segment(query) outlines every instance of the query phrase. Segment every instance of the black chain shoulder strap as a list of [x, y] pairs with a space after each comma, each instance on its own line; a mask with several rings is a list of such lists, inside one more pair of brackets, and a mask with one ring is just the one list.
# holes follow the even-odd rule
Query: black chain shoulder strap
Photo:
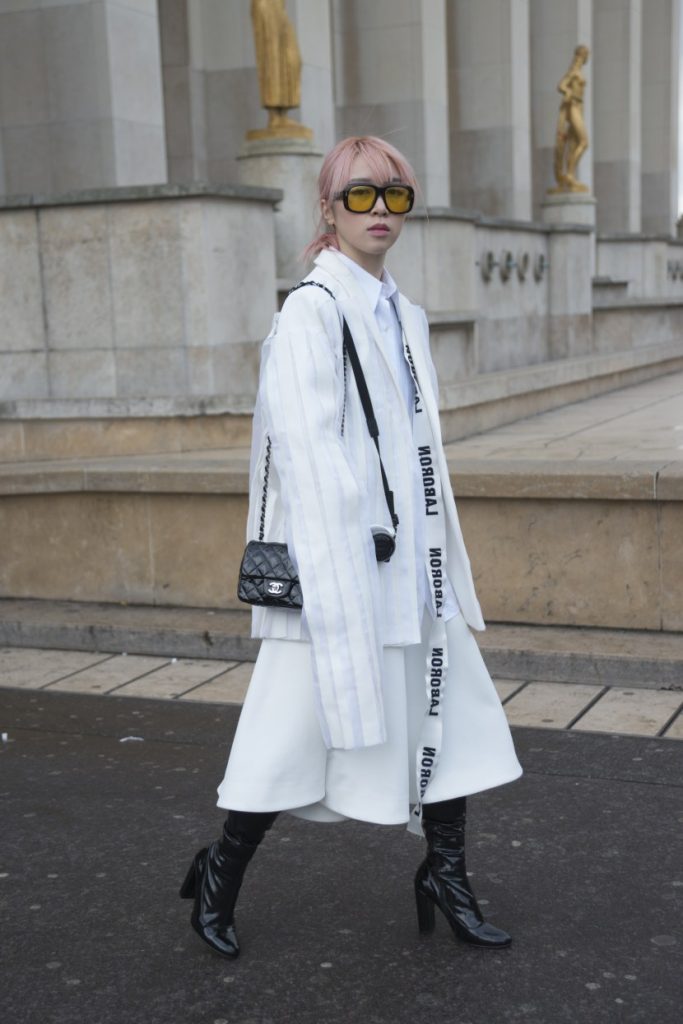
[[315, 286], [325, 291], [332, 299], [336, 301], [336, 298], [332, 291], [326, 286], [320, 282], [304, 280], [300, 282], [289, 290], [287, 294], [288, 296], [303, 287], [308, 286]]
[[264, 473], [264, 482], [261, 506], [259, 526], [259, 541], [263, 541], [265, 532], [265, 522], [267, 495], [270, 466], [272, 443], [270, 436], [267, 436], [267, 440]]

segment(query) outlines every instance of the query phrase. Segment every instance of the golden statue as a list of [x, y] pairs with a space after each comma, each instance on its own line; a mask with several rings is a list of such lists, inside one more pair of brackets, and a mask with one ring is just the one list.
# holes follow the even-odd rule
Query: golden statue
[[301, 58], [295, 33], [285, 9], [285, 0], [251, 0], [251, 13], [260, 91], [262, 106], [268, 110], [269, 120], [267, 128], [247, 132], [247, 139], [288, 138], [311, 139], [312, 130], [287, 116], [287, 110], [300, 106], [301, 86]]
[[558, 84], [557, 89], [562, 95], [557, 127], [554, 154], [554, 170], [557, 187], [550, 189], [548, 193], [589, 192], [589, 187], [579, 182], [576, 176], [577, 164], [588, 147], [588, 138], [583, 115], [583, 99], [586, 81], [580, 71], [589, 58], [589, 48], [582, 44], [575, 48], [573, 60], [568, 71]]

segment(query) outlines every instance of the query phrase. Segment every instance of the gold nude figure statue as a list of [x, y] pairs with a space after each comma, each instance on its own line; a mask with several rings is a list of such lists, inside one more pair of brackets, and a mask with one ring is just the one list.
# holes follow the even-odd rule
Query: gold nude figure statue
[[251, 0], [251, 13], [260, 91], [262, 106], [268, 110], [269, 122], [267, 128], [247, 132], [247, 139], [282, 138], [312, 138], [312, 130], [287, 116], [288, 109], [300, 107], [301, 91], [301, 58], [295, 33], [286, 12], [284, 0]]
[[568, 71], [558, 84], [557, 89], [563, 96], [558, 117], [554, 154], [554, 170], [557, 187], [547, 190], [551, 193], [576, 192], [588, 192], [590, 187], [578, 181], [576, 174], [578, 162], [588, 147], [588, 138], [583, 115], [583, 100], [586, 81], [580, 71], [589, 58], [589, 48], [583, 44], [575, 48], [573, 60]]

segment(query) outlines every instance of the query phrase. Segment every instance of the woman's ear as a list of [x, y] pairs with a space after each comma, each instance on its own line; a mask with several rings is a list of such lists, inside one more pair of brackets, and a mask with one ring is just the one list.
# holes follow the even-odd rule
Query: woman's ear
[[328, 227], [333, 228], [334, 226], [334, 219], [331, 206], [325, 198], [320, 200], [322, 215]]

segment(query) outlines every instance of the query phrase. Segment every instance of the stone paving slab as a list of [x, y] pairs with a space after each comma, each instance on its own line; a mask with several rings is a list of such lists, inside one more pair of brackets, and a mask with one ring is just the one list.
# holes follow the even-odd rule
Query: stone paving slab
[[[117, 695], [127, 697], [145, 697], [163, 699], [185, 696], [190, 691], [202, 684], [206, 684], [229, 669], [233, 668], [237, 663], [214, 660], [180, 659], [174, 658], [171, 663], [158, 668], [135, 680], [117, 688]], [[74, 677], [74, 683], [78, 678]]]
[[605, 690], [597, 686], [572, 684], [561, 685], [543, 682], [530, 682], [504, 705], [509, 724], [537, 727], [567, 728], [588, 705]]
[[244, 700], [254, 667], [253, 662], [244, 662], [214, 679], [197, 687], [183, 695], [183, 701], [200, 701], [220, 703], [236, 703], [241, 705]]
[[524, 683], [518, 680], [510, 680], [498, 679], [493, 681], [499, 697], [502, 702], [507, 700], [517, 691], [525, 685]]
[[[496, 953], [456, 944], [440, 917], [432, 937], [417, 934], [411, 881], [425, 846], [403, 830], [353, 822], [322, 826], [281, 815], [250, 867], [236, 913], [244, 955], [234, 963], [213, 956], [189, 930], [189, 903], [178, 900], [178, 888], [194, 849], [216, 836], [223, 817], [213, 805], [239, 709], [196, 704], [3, 690], [0, 694], [0, 717], [11, 738], [0, 749], [5, 842], [0, 867], [0, 902], [3, 924], [3, 1017], [19, 1024], [275, 1024], [411, 1024], [418, 1019], [440, 1024], [674, 1024], [680, 1021], [683, 878], [680, 873], [683, 746], [653, 739], [516, 728], [513, 734], [525, 774], [518, 782], [469, 798], [468, 867], [488, 917], [514, 933], [513, 948]], [[139, 742], [119, 742], [132, 733], [143, 737]]]
[[110, 654], [89, 653], [78, 651], [52, 650], [0, 647], [0, 686], [39, 688], [91, 666], [96, 665], [111, 658]]
[[148, 657], [135, 655], [116, 655], [91, 667], [75, 673], [69, 677], [50, 684], [46, 689], [56, 690], [64, 692], [93, 693], [105, 694], [154, 670], [168, 664], [169, 659]]
[[683, 701], [681, 694], [676, 692], [631, 690], [612, 688], [576, 722], [573, 728], [580, 731], [608, 731], [628, 734], [656, 736], [667, 723], [681, 708]]

